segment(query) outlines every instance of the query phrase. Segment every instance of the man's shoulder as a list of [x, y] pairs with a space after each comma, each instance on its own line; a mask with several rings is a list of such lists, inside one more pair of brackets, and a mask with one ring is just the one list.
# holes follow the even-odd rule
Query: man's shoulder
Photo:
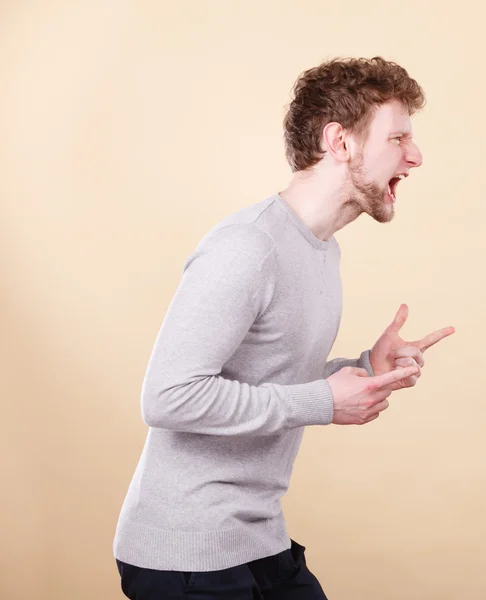
[[197, 247], [196, 251], [205, 251], [217, 245], [221, 250], [226, 247], [230, 249], [237, 249], [251, 251], [256, 254], [269, 251], [276, 246], [271, 230], [266, 225], [265, 215], [272, 210], [272, 206], [275, 200], [272, 196], [262, 201], [249, 205], [225, 217], [219, 222], [202, 238]]

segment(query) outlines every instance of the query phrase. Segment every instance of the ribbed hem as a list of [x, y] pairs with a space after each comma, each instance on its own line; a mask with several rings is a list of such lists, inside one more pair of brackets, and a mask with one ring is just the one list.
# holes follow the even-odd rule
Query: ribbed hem
[[326, 380], [321, 379], [308, 383], [289, 386], [289, 393], [292, 410], [290, 427], [296, 427], [310, 425], [326, 425], [332, 423], [333, 413], [333, 398], [331, 388]]
[[197, 531], [163, 530], [153, 526], [127, 521], [117, 531], [113, 547], [114, 557], [123, 562], [140, 567], [159, 570], [188, 571], [211, 571], [229, 568], [262, 558], [272, 556], [291, 547], [291, 541], [287, 533], [283, 516], [256, 523], [246, 523], [241, 527], [227, 530]]
[[359, 359], [358, 360], [358, 366], [361, 368], [365, 368], [370, 376], [374, 376], [374, 372], [370, 361], [370, 350], [365, 350], [367, 351], [362, 352]]

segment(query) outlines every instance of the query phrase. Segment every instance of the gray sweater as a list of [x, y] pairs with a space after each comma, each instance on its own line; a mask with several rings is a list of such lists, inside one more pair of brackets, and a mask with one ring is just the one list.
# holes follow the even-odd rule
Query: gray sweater
[[333, 415], [333, 398], [326, 377], [346, 365], [364, 367], [372, 375], [368, 350], [357, 360], [339, 359], [326, 362], [340, 326], [342, 294], [339, 270], [340, 250], [335, 238], [322, 242], [312, 233], [278, 194], [226, 217], [205, 236], [185, 263], [182, 279], [160, 328], [143, 382], [141, 404], [143, 419], [149, 427], [142, 454], [131, 482], [119, 518], [114, 543], [115, 558], [131, 564], [152, 569], [188, 571], [220, 570], [278, 553], [290, 547], [280, 500], [288, 489], [292, 468], [306, 425], [329, 425]]

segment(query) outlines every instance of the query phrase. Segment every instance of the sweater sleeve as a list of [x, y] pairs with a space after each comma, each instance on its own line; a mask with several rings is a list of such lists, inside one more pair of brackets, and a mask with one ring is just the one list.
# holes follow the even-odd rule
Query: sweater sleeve
[[342, 368], [348, 366], [360, 368], [364, 368], [368, 372], [369, 376], [375, 376], [370, 361], [370, 351], [368, 350], [362, 352], [358, 359], [336, 358], [326, 363], [323, 376], [325, 379]]
[[303, 384], [285, 385], [266, 383], [256, 386], [222, 377], [221, 372], [224, 365], [237, 349], [252, 325], [266, 309], [271, 301], [275, 275], [272, 264], [275, 259], [273, 241], [255, 225], [238, 224], [225, 227], [203, 241], [186, 263], [180, 284], [169, 307], [155, 342], [142, 385], [142, 416], [148, 426], [176, 431], [218, 435], [269, 435], [283, 430], [316, 424], [327, 424], [332, 421], [333, 401], [330, 387], [324, 378]]

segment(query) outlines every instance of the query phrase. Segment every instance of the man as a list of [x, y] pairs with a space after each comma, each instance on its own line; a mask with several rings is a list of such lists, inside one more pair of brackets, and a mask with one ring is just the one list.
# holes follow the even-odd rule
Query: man
[[165, 598], [299, 600], [327, 598], [305, 563], [304, 547], [289, 538], [280, 506], [306, 425], [367, 424], [387, 408], [390, 392], [415, 384], [423, 366], [423, 350], [455, 331], [448, 327], [409, 344], [398, 336], [409, 310], [402, 304], [394, 320], [373, 347], [354, 360], [327, 360], [338, 331], [341, 315], [340, 251], [333, 234], [365, 212], [380, 223], [392, 220], [398, 182], [422, 163], [421, 153], [413, 140], [410, 117], [425, 104], [422, 90], [403, 68], [382, 58], [331, 60], [300, 75], [284, 124], [287, 156], [295, 176], [285, 190], [227, 217], [207, 234], [185, 264], [182, 280], [159, 331], [143, 383], [142, 414], [149, 428], [146, 443], [123, 506], [113, 547], [126, 597], [150, 600]]

